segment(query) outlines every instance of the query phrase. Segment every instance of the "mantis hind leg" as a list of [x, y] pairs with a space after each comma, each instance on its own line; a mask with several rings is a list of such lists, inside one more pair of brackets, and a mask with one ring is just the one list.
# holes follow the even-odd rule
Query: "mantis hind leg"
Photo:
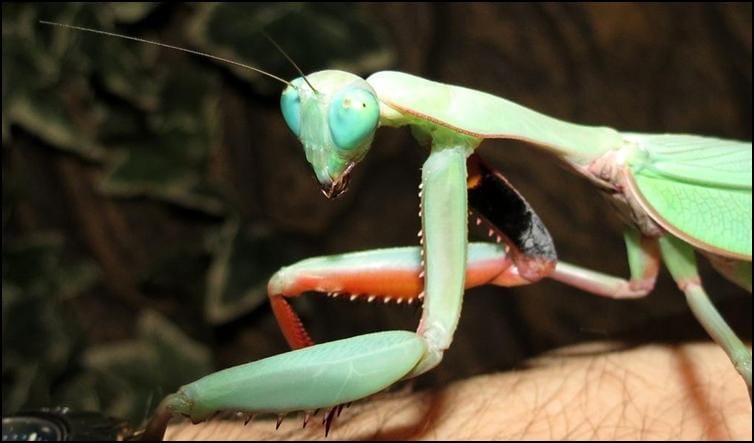
[[736, 369], [744, 379], [749, 389], [749, 394], [751, 399], [752, 380], [751, 367], [751, 352], [730, 327], [717, 310], [702, 287], [698, 273], [694, 250], [690, 245], [669, 234], [660, 239], [660, 247], [664, 261], [677, 284], [684, 293], [690, 308], [709, 335], [722, 347], [733, 363]]

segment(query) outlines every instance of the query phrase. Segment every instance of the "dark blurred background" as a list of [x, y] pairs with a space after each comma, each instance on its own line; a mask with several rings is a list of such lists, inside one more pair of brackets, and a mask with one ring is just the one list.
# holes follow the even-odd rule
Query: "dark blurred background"
[[[2, 115], [3, 271], [3, 413], [50, 404], [66, 404], [140, 421], [164, 394], [208, 372], [287, 350], [266, 302], [265, 285], [274, 271], [303, 257], [416, 243], [419, 171], [426, 154], [403, 128], [379, 130], [370, 154], [355, 172], [349, 192], [334, 202], [323, 198], [299, 144], [286, 127], [277, 107], [282, 85], [251, 72], [171, 50], [38, 24], [40, 18], [119, 32], [196, 49], [251, 64], [292, 79], [298, 74], [258, 31], [265, 28], [307, 73], [326, 68], [346, 69], [365, 76], [376, 70], [393, 69], [493, 93], [564, 120], [640, 132], [685, 132], [751, 140], [751, 4], [246, 4], [3, 4]], [[589, 341], [666, 342], [708, 339], [664, 270], [652, 296], [636, 301], [609, 301], [548, 281], [522, 288], [487, 287], [468, 291], [455, 341], [441, 366], [417, 380], [420, 387], [514, 367], [528, 357], [564, 345]], [[486, 141], [480, 152], [521, 190], [552, 231], [561, 259], [621, 276], [628, 275], [620, 221], [596, 189], [528, 145], [509, 141]], [[420, 313], [415, 307], [374, 305], [309, 295], [294, 302], [315, 340], [326, 341], [375, 330], [416, 328]], [[703, 277], [714, 301], [741, 337], [751, 340], [751, 296], [718, 277], [703, 261]], [[483, 233], [471, 229], [471, 239], [484, 240]]]

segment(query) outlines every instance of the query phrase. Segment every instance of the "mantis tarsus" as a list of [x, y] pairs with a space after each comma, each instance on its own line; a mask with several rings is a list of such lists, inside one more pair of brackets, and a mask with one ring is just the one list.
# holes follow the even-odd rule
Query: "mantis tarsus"
[[[652, 290], [661, 262], [665, 263], [699, 321], [727, 353], [751, 391], [751, 353], [722, 319], [704, 292], [696, 270], [695, 250], [708, 257], [717, 271], [746, 290], [751, 291], [751, 143], [691, 135], [623, 133], [610, 128], [582, 126], [557, 120], [490, 94], [435, 82], [400, 72], [378, 72], [365, 79], [346, 72], [326, 70], [299, 77], [288, 84], [281, 97], [282, 114], [291, 130], [300, 140], [326, 197], [333, 198], [346, 191], [350, 172], [369, 150], [375, 131], [382, 126], [409, 126], [418, 142], [431, 151], [422, 169], [421, 198], [421, 246], [378, 250], [309, 259], [279, 270], [270, 280], [269, 293], [273, 310], [286, 338], [295, 351], [217, 372], [187, 385], [165, 398], [149, 428], [151, 435], [161, 434], [171, 414], [183, 414], [198, 422], [221, 410], [278, 413], [328, 408], [327, 428], [339, 406], [382, 390], [397, 381], [422, 374], [439, 364], [458, 324], [464, 288], [485, 284], [511, 286], [528, 284], [548, 277], [602, 296], [617, 298], [642, 297]], [[550, 151], [617, 201], [632, 221], [625, 234], [631, 277], [625, 280], [557, 261], [552, 240], [535, 213], [501, 175], [491, 170], [473, 153], [482, 141], [491, 138], [514, 138]], [[308, 291], [328, 292], [385, 301], [424, 302], [418, 331], [383, 331], [315, 346], [286, 300]], [[467, 243], [468, 201], [476, 213], [471, 222], [489, 224], [494, 243]]]

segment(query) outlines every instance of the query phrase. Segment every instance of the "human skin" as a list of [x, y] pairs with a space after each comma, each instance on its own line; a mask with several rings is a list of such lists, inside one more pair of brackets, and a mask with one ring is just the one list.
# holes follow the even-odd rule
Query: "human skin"
[[[710, 343], [672, 345], [647, 345], [626, 349], [614, 344], [597, 343], [558, 350], [530, 361], [521, 369], [465, 379], [436, 389], [417, 392], [402, 391], [377, 395], [343, 410], [330, 431], [329, 439], [434, 440], [752, 440], [752, 408], [746, 385], [721, 349]], [[302, 417], [291, 413], [276, 432], [273, 419], [255, 419], [246, 427], [242, 418], [216, 418], [198, 425], [178, 421], [167, 430], [166, 439], [195, 440], [260, 440], [323, 439], [322, 411], [302, 430]]]

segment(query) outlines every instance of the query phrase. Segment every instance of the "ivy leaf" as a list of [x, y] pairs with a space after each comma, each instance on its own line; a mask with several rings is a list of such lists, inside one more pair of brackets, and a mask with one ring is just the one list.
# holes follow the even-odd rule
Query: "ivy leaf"
[[[95, 160], [103, 159], [106, 151], [96, 140], [94, 126], [83, 122], [96, 122], [101, 118], [100, 108], [88, 102], [89, 98], [80, 82], [69, 88], [60, 88], [60, 72], [67, 72], [60, 66], [60, 55], [57, 46], [48, 44], [45, 32], [36, 32], [42, 25], [36, 23], [36, 11], [27, 7], [10, 8], [15, 21], [3, 16], [3, 108], [2, 125], [4, 142], [10, 142], [10, 128], [14, 123], [45, 141], [49, 145]], [[74, 105], [81, 111], [75, 115], [71, 110]]]
[[17, 410], [23, 406], [32, 407], [50, 404], [53, 386], [72, 360], [82, 335], [72, 314], [63, 301], [90, 289], [99, 279], [99, 269], [88, 259], [66, 257], [63, 252], [64, 241], [61, 235], [51, 232], [12, 241], [3, 247], [3, 309], [2, 313], [3, 351], [3, 389], [8, 388], [8, 395], [3, 395], [3, 410]]
[[[269, 33], [301, 68], [305, 73], [325, 69], [340, 69], [363, 74], [386, 68], [394, 62], [396, 52], [387, 42], [387, 37], [376, 24], [372, 23], [357, 4], [345, 3], [237, 3], [203, 4], [190, 27], [190, 38], [202, 51], [254, 66], [284, 78], [294, 78], [299, 76], [288, 60], [265, 38], [261, 31]], [[280, 85], [275, 85], [255, 72], [231, 66], [234, 73], [242, 78], [253, 82], [258, 89], [269, 93], [280, 90]]]
[[118, 21], [133, 23], [143, 19], [157, 8], [160, 4], [153, 2], [117, 2], [109, 5]]
[[[28, 131], [35, 134], [41, 138], [48, 144], [57, 148], [77, 154], [89, 160], [104, 160], [108, 151], [95, 140], [94, 134], [83, 131], [73, 122], [63, 103], [55, 97], [40, 91], [40, 95], [32, 94], [16, 99], [6, 109], [8, 121], [24, 127]], [[6, 132], [5, 138], [9, 138]]]
[[212, 145], [217, 138], [217, 105], [215, 99], [218, 87], [216, 79], [195, 66], [173, 65], [165, 83], [170, 84], [161, 90], [157, 109], [148, 115], [146, 133], [142, 137], [122, 142], [116, 158], [100, 184], [100, 190], [106, 194], [123, 197], [146, 196], [162, 200], [215, 215], [221, 215], [225, 206], [216, 193], [211, 190], [205, 179], [207, 164]]
[[88, 376], [79, 378], [75, 383], [94, 385], [98, 391], [99, 408], [112, 416], [126, 418], [137, 424], [150, 414], [163, 395], [175, 391], [184, 384], [191, 382], [212, 371], [210, 352], [206, 347], [188, 337], [167, 319], [152, 310], [144, 310], [138, 320], [136, 338], [91, 348], [86, 351], [83, 359], [85, 368], [90, 371]]
[[270, 277], [280, 268], [305, 257], [306, 253], [297, 239], [274, 232], [263, 226], [242, 226], [238, 220], [231, 219], [210, 241], [210, 247], [214, 252], [214, 260], [210, 267], [207, 278], [207, 289], [205, 314], [210, 324], [221, 324], [232, 320], [252, 310], [267, 300], [267, 284]]

